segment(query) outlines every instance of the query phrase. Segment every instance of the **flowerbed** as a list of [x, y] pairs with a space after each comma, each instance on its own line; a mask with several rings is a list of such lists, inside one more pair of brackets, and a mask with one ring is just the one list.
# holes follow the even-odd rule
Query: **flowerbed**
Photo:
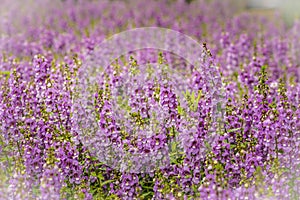
[[[288, 27], [278, 19], [252, 15], [243, 10], [230, 6], [229, 1], [166, 1], [162, 2], [130, 1], [69, 1], [38, 2], [25, 5], [4, 1], [3, 5], [10, 8], [1, 21], [0, 60], [0, 199], [299, 199], [300, 179], [300, 105], [299, 101], [300, 55], [300, 24], [296, 21], [292, 27]], [[106, 67], [98, 64], [104, 58], [98, 55], [102, 42], [114, 34], [127, 30], [149, 26], [171, 29], [187, 35], [202, 44], [198, 64], [188, 62], [183, 50], [181, 55], [159, 49], [132, 49], [115, 58]], [[171, 49], [180, 49], [184, 44], [170, 43]], [[123, 40], [129, 49], [134, 44]], [[112, 49], [121, 47], [111, 45]]]

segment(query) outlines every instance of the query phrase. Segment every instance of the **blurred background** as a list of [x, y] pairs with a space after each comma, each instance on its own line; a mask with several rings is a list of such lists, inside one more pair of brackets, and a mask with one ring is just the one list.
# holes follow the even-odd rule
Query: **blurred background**
[[[252, 12], [252, 11], [267, 14], [271, 13], [275, 11], [279, 11], [284, 20], [289, 24], [292, 24], [294, 20], [300, 18], [300, 0], [227, 0], [232, 2], [231, 7], [237, 7], [243, 9], [247, 9]], [[31, 10], [31, 11], [35, 10], [39, 10], [46, 5], [46, 7], [50, 7], [55, 4], [52, 4], [50, 0], [45, 0], [41, 3], [40, 1], [33, 0], [17, 1], [5, 0], [1, 0], [0, 7], [0, 17], [5, 17], [7, 12], [14, 8], [20, 12], [20, 7], [22, 11], [23, 10]], [[193, 1], [198, 1], [196, 0], [181, 0], [189, 3]], [[79, 0], [73, 0], [75, 4]], [[176, 0], [165, 0], [171, 2]], [[57, 0], [62, 2], [67, 0]], [[131, 1], [129, 0], [122, 0], [125, 1]], [[211, 0], [205, 0], [209, 2]], [[45, 3], [48, 2], [49, 4]], [[95, 1], [91, 0], [89, 1]], [[112, 0], [110, 1], [116, 1]], [[224, 0], [219, 0], [222, 1]]]
[[287, 23], [291, 25], [295, 19], [299, 19], [300, 15], [300, 0], [233, 0], [235, 4], [237, 4], [240, 6], [245, 7], [250, 10], [255, 11], [268, 13], [274, 11], [278, 10], [282, 15], [282, 16]]

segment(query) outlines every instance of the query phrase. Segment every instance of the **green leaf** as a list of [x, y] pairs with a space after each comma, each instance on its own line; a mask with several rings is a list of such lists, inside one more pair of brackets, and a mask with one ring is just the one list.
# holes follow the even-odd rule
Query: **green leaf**
[[171, 144], [171, 151], [174, 152], [176, 151], [177, 147], [177, 142], [173, 141]]
[[261, 70], [264, 71], [267, 69], [267, 65], [263, 65], [262, 67], [261, 65]]
[[114, 180], [108, 180], [103, 182], [102, 181], [101, 186], [103, 186], [110, 183], [116, 181]]
[[206, 148], [210, 149], [211, 148], [210, 144], [206, 141], [204, 141], [204, 143], [206, 147]]
[[195, 101], [195, 93], [196, 92], [192, 91], [191, 96], [192, 103], [196, 102]]
[[154, 187], [142, 185], [142, 188], [147, 189], [148, 189], [152, 190], [153, 188]]
[[279, 149], [278, 152], [279, 153], [283, 154], [284, 152], [284, 150], [283, 149]]
[[221, 102], [218, 102], [217, 105], [217, 110], [218, 112], [222, 111], [222, 109]]
[[227, 132], [234, 132], [240, 130], [242, 128], [237, 128], [233, 129], [229, 129]]
[[223, 166], [219, 163], [217, 164], [216, 164], [215, 168], [220, 171], [224, 170], [223, 169]]
[[153, 192], [151, 191], [146, 193], [145, 193], [140, 196], [141, 199], [143, 199], [148, 196], [153, 196]]
[[104, 180], [103, 174], [101, 173], [99, 173], [97, 177], [101, 180]]
[[177, 106], [177, 110], [180, 116], [181, 115], [183, 114], [183, 108], [181, 106]]
[[197, 103], [199, 103], [200, 100], [202, 95], [202, 90], [199, 90], [198, 93], [197, 99]]
[[0, 71], [0, 74], [6, 75], [10, 75], [12, 73], [9, 71]]
[[188, 100], [189, 95], [190, 97], [189, 93], [190, 95], [189, 91], [184, 91], [186, 92], [182, 92], [186, 100], [187, 98]]

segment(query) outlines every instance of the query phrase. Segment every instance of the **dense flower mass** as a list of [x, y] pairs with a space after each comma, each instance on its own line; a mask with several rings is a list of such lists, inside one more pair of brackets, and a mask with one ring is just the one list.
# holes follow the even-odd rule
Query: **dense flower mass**
[[[21, 2], [4, 0], [0, 13], [0, 199], [204, 199], [300, 199], [300, 23], [296, 20], [291, 28], [278, 18], [248, 12], [230, 4], [230, 0], [222, 1], [214, 0], [118, 1], [51, 0]], [[203, 44], [201, 63], [205, 68], [191, 64], [181, 55], [159, 49], [135, 49], [116, 58], [107, 67], [95, 64], [103, 57], [96, 55], [97, 45], [114, 34], [130, 29], [150, 26], [172, 29], [187, 35]], [[84, 94], [87, 98], [86, 107], [82, 107]], [[168, 41], [168, 45], [179, 48], [178, 44]], [[130, 47], [130, 41], [122, 41]], [[92, 64], [96, 72], [90, 72]], [[94, 84], [88, 85], [94, 77]], [[223, 101], [215, 101], [216, 96]]]

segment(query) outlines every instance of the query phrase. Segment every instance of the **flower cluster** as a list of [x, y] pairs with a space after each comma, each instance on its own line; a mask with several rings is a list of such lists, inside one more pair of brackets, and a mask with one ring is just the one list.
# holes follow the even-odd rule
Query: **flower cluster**
[[[7, 13], [0, 20], [0, 199], [300, 199], [300, 181], [300, 41], [300, 23], [296, 21], [292, 27], [287, 28], [283, 21], [260, 14], [255, 15], [230, 5], [230, 1], [186, 1], [182, 0], [168, 1], [102, 1], [66, 0], [42, 1], [46, 7], [39, 3], [21, 8], [19, 3], [12, 4], [4, 0], [3, 5], [7, 6]], [[143, 49], [126, 52], [107, 66], [94, 66], [95, 71], [88, 70], [102, 58], [97, 55], [97, 45], [112, 34], [132, 28], [154, 26], [173, 29], [186, 34], [203, 43], [203, 51], [197, 66], [182, 57], [185, 50], [178, 44], [167, 41], [168, 45], [183, 51], [181, 55], [154, 49]], [[129, 41], [123, 41], [129, 48], [133, 46]], [[87, 85], [92, 79], [96, 80], [94, 85]], [[27, 12], [31, 8], [40, 12]], [[24, 9], [27, 15], [18, 14]], [[85, 94], [88, 99], [81, 99]]]

